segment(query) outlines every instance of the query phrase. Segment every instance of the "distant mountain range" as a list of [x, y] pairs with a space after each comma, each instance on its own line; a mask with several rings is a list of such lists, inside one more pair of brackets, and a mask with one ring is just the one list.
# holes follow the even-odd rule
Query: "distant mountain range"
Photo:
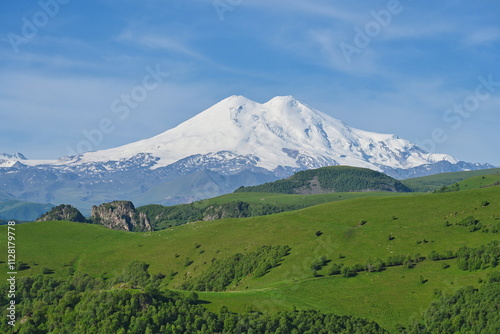
[[240, 96], [231, 96], [172, 129], [154, 137], [123, 146], [50, 161], [29, 160], [20, 153], [12, 155], [0, 154], [0, 178], [1, 190], [11, 199], [35, 202], [72, 204], [88, 215], [91, 205], [117, 200], [130, 200], [139, 205], [154, 203], [169, 205], [188, 202], [234, 191], [237, 187], [257, 185], [292, 175], [296, 171], [335, 165], [343, 165], [368, 168], [385, 173], [398, 179], [428, 175], [437, 173], [492, 168], [492, 165], [458, 161], [447, 154], [430, 154], [414, 144], [395, 135], [381, 134], [355, 129], [290, 97], [276, 97], [265, 103], [261, 104]]

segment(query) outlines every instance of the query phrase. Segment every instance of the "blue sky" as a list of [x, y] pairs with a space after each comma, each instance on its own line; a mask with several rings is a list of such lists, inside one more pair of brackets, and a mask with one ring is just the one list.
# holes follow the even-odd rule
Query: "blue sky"
[[[91, 149], [96, 150], [113, 147], [153, 136], [167, 130], [230, 95], [242, 95], [259, 102], [265, 102], [277, 95], [291, 95], [305, 103], [357, 128], [382, 133], [393, 133], [438, 152], [451, 154], [460, 160], [491, 163], [500, 166], [500, 135], [500, 4], [496, 1], [431, 1], [403, 0], [377, 1], [177, 0], [166, 1], [152, 0], [52, 0], [30, 1], [5, 0], [0, 3], [0, 153], [21, 152], [32, 159], [55, 159], [86, 147], [79, 144], [86, 140], [85, 133], [95, 135]], [[136, 96], [124, 110], [123, 95]], [[156, 80], [149, 73], [157, 71]]]

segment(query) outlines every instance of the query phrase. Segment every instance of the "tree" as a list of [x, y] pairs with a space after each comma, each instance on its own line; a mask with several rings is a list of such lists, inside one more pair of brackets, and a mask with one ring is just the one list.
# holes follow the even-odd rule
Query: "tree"
[[341, 268], [343, 277], [349, 278], [347, 277], [352, 277], [356, 276], [356, 272], [351, 268], [346, 266], [346, 267]]
[[343, 268], [344, 264], [340, 263], [341, 264], [333, 263], [330, 268], [328, 274], [330, 275], [334, 275], [341, 274], [342, 272], [342, 266]]
[[130, 263], [124, 271], [123, 274], [116, 279], [117, 281], [131, 284], [133, 287], [146, 286], [150, 277], [148, 272], [149, 264], [142, 261], [135, 260]]
[[190, 292], [187, 297], [188, 302], [192, 304], [196, 304], [198, 301], [199, 296], [198, 295], [196, 292]]
[[16, 264], [16, 270], [19, 271], [25, 270], [30, 268], [30, 266], [28, 264], [21, 261], [18, 261]]

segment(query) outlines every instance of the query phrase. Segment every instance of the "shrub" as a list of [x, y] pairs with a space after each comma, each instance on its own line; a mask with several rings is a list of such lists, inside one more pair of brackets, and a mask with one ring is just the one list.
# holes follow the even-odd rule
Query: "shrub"
[[16, 270], [19, 271], [25, 270], [30, 268], [30, 266], [28, 264], [21, 261], [17, 262], [16, 266]]
[[340, 264], [334, 263], [333, 263], [330, 268], [328, 272], [328, 275], [337, 275], [342, 273], [342, 267], [345, 265], [341, 263]]
[[356, 271], [349, 267], [343, 267], [342, 269], [342, 273], [343, 277], [349, 278], [347, 277], [352, 277], [356, 276]]
[[184, 262], [183, 266], [186, 267], [190, 266], [194, 261], [191, 260], [187, 257], [184, 261]]

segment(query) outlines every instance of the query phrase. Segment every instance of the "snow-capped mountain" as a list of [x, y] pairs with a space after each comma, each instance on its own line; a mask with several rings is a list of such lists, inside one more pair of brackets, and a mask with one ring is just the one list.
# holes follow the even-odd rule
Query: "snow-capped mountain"
[[118, 161], [128, 159], [142, 153], [150, 154], [158, 159], [154, 168], [168, 166], [188, 156], [214, 154], [220, 152], [245, 157], [257, 166], [272, 171], [279, 167], [308, 168], [339, 164], [364, 167], [381, 170], [380, 166], [395, 168], [409, 168], [444, 160], [453, 164], [457, 162], [453, 157], [443, 154], [429, 154], [408, 141], [394, 135], [373, 133], [352, 128], [342, 122], [309, 107], [290, 96], [274, 98], [263, 104], [252, 101], [242, 96], [231, 96], [176, 127], [157, 136], [117, 148], [84, 154], [78, 158], [78, 163], [93, 162]]
[[21, 161], [25, 161], [28, 159], [21, 153], [18, 152], [14, 154], [0, 153], [0, 167], [9, 167], [13, 166], [16, 162]]
[[309, 107], [290, 96], [274, 98], [263, 104], [255, 102], [241, 96], [232, 96], [225, 99], [176, 127], [154, 137], [119, 147], [51, 161], [32, 161], [19, 154], [14, 156], [0, 155], [0, 175], [0, 183], [18, 187], [10, 192], [23, 199], [50, 202], [71, 203], [81, 207], [85, 204], [97, 204], [106, 200], [129, 199], [141, 204], [154, 202], [170, 203], [194, 200], [229, 192], [242, 185], [252, 185], [288, 176], [297, 170], [333, 165], [347, 165], [374, 169], [399, 178], [448, 171], [489, 168], [494, 166], [460, 162], [445, 154], [429, 154], [414, 144], [395, 135], [374, 133], [352, 128], [340, 121]]

